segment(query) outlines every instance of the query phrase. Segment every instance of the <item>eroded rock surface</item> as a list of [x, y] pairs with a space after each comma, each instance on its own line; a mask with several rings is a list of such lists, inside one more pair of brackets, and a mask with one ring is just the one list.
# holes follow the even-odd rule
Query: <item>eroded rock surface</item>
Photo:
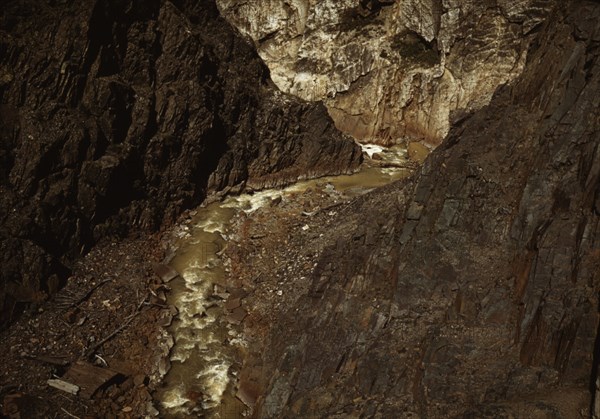
[[0, 306], [3, 321], [11, 315], [17, 303], [41, 300], [60, 285], [72, 260], [87, 251], [97, 240], [108, 235], [153, 228], [173, 219], [184, 208], [196, 205], [210, 193], [232, 188], [273, 186], [308, 176], [342, 173], [358, 166], [361, 151], [353, 142], [336, 131], [323, 106], [283, 95], [270, 83], [268, 70], [250, 45], [221, 18], [213, 1], [140, 1], [114, 2], [109, 0], [45, 2], [35, 1], [4, 1], [0, 31]]
[[[454, 126], [446, 142], [432, 153], [416, 176], [364, 196], [335, 213], [322, 212], [300, 224], [291, 225], [280, 237], [262, 241], [259, 251], [247, 256], [252, 269], [245, 279], [250, 286], [282, 290], [273, 299], [246, 297], [249, 314], [248, 334], [259, 347], [246, 364], [242, 386], [260, 395], [255, 408], [258, 417], [434, 417], [543, 417], [562, 418], [589, 417], [591, 384], [596, 379], [594, 352], [599, 318], [598, 295], [600, 284], [600, 118], [596, 95], [600, 89], [600, 3], [576, 0], [562, 5], [553, 13], [530, 50], [525, 70], [513, 86], [500, 89], [490, 104]], [[290, 261], [275, 271], [267, 267], [270, 260]], [[263, 266], [261, 253], [269, 255]], [[250, 238], [254, 230], [244, 230]]]
[[216, 0], [226, 18], [253, 39], [261, 56], [269, 66], [274, 81], [283, 90], [308, 100], [324, 100], [339, 129], [361, 140], [388, 143], [410, 140], [420, 140], [436, 146], [448, 132], [453, 111], [470, 112], [487, 104], [498, 86], [511, 81], [521, 73], [531, 37], [556, 1], [552, 0], [495, 0], [487, 1], [427, 0], [291, 0]]

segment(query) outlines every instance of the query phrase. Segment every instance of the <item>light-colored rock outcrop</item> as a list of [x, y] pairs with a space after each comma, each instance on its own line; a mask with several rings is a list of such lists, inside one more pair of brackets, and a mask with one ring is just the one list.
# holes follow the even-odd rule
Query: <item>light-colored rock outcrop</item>
[[308, 100], [324, 100], [338, 128], [362, 141], [393, 143], [407, 139], [423, 141], [436, 146], [448, 131], [452, 112], [458, 110], [469, 112], [486, 105], [499, 85], [509, 82], [521, 73], [529, 44], [529, 34], [535, 31], [555, 0], [401, 0], [218, 0], [221, 13], [244, 34], [252, 38], [260, 54], [271, 70], [271, 76], [280, 89]]

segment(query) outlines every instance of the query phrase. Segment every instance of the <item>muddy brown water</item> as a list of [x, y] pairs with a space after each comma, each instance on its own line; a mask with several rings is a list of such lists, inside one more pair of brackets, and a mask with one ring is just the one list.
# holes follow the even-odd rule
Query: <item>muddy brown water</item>
[[[248, 410], [235, 396], [236, 375], [240, 368], [238, 358], [246, 344], [239, 326], [229, 322], [223, 308], [228, 271], [225, 262], [220, 255], [226, 244], [232, 217], [241, 210], [250, 213], [279, 197], [283, 199], [309, 188], [320, 188], [337, 191], [351, 197], [359, 195], [407, 176], [410, 171], [400, 168], [365, 167], [356, 174], [327, 177], [299, 182], [284, 189], [274, 189], [236, 196], [198, 208], [196, 214], [188, 225], [175, 229], [177, 252], [170, 265], [180, 273], [182, 277], [170, 283], [172, 290], [168, 302], [178, 307], [180, 313], [168, 331], [176, 341], [171, 353], [171, 367], [163, 379], [162, 388], [157, 394], [163, 417], [181, 417], [242, 418]], [[406, 150], [400, 147], [386, 149], [376, 146], [362, 146], [365, 153], [371, 155], [375, 152], [384, 160], [394, 163], [406, 162]]]

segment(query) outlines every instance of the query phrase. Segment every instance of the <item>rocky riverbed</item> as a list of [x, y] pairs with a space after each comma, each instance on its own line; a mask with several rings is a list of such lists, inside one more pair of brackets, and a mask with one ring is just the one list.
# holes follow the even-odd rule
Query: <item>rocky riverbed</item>
[[[3, 415], [10, 418], [47, 417], [140, 417], [159, 413], [153, 406], [152, 393], [159, 382], [164, 363], [173, 341], [162, 329], [176, 313], [166, 305], [162, 280], [152, 269], [153, 264], [160, 261], [164, 254], [159, 236], [151, 236], [112, 241], [107, 240], [78, 262], [68, 283], [52, 300], [33, 305], [18, 318], [10, 329], [0, 333], [0, 401]], [[117, 376], [93, 392], [85, 387], [88, 383], [83, 376], [66, 379], [81, 387], [77, 396], [48, 386], [48, 380], [63, 377], [76, 363], [82, 363], [93, 372], [98, 368], [115, 372]]]
[[[492, 37], [459, 25], [456, 41], [446, 53], [469, 76], [468, 59], [494, 65], [495, 34], [515, 47], [505, 58], [513, 65], [506, 84], [486, 90], [482, 101], [453, 114], [444, 142], [432, 152], [415, 138], [391, 137], [409, 143], [406, 154], [423, 163], [410, 177], [390, 183], [390, 172], [401, 171], [376, 144], [364, 148], [370, 158], [365, 160], [357, 144], [334, 129], [324, 107], [277, 92], [253, 47], [222, 19], [214, 1], [129, 2], [122, 10], [105, 0], [75, 2], [14, 1], [2, 10], [0, 48], [0, 323], [11, 326], [0, 331], [0, 399], [2, 414], [9, 417], [119, 417], [207, 415], [273, 417], [555, 418], [600, 417], [599, 338], [600, 248], [600, 120], [597, 97], [600, 86], [600, 5], [597, 1], [537, 2], [500, 1], [462, 10], [455, 2], [436, 2], [430, 17], [478, 16], [477, 22], [493, 20]], [[346, 16], [368, 34], [399, 12], [400, 2], [359, 2], [373, 13]], [[363, 160], [370, 164], [358, 174], [376, 182], [358, 184], [348, 177], [325, 178], [265, 192], [309, 178], [355, 172]], [[417, 116], [443, 103], [406, 98]], [[398, 42], [433, 43], [434, 39], [415, 28]], [[227, 226], [212, 226], [212, 208], [226, 209]], [[444, 129], [435, 117], [424, 136], [435, 140]], [[204, 201], [207, 205], [182, 215], [171, 229], [180, 212]], [[212, 244], [202, 265], [202, 244]], [[398, 116], [403, 124], [411, 121], [410, 112]]]
[[[209, 415], [222, 418], [242, 417], [252, 410], [257, 394], [245, 364], [251, 360], [258, 342], [255, 328], [275, 313], [271, 304], [297, 294], [283, 272], [277, 274], [278, 281], [266, 280], [258, 284], [249, 280], [255, 269], [277, 269], [280, 259], [269, 257], [273, 246], [295, 246], [314, 242], [306, 222], [334, 215], [354, 198], [409, 174], [414, 168], [404, 148], [387, 149], [365, 146], [365, 156], [372, 156], [359, 173], [300, 182], [284, 189], [275, 189], [230, 197], [184, 213], [176, 226], [162, 234], [121, 240], [108, 240], [78, 262], [67, 285], [50, 300], [29, 307], [0, 338], [0, 350], [3, 365], [0, 400], [3, 415], [11, 418], [72, 415], [80, 417], [117, 417]], [[54, 378], [85, 385], [69, 376], [69, 369], [83, 362], [91, 368], [101, 368], [117, 372], [119, 377], [103, 383], [94, 393], [72, 395], [48, 386], [48, 380]], [[308, 269], [310, 257], [298, 260]], [[320, 253], [317, 245], [311, 255]]]
[[[179, 309], [179, 315], [168, 331], [174, 338], [175, 344], [171, 353], [171, 369], [164, 378], [163, 387], [156, 395], [165, 416], [183, 416], [203, 414], [219, 418], [239, 417], [250, 411], [254, 403], [252, 393], [240, 383], [239, 376], [251, 345], [244, 331], [246, 323], [254, 321], [245, 302], [254, 300], [252, 296], [256, 290], [243, 281], [237, 256], [232, 259], [229, 253], [243, 229], [244, 220], [253, 220], [263, 225], [266, 230], [255, 233], [254, 238], [270, 237], [279, 238], [283, 227], [297, 222], [294, 216], [309, 217], [323, 211], [335, 214], [334, 208], [346, 204], [355, 197], [408, 175], [415, 164], [409, 160], [407, 150], [401, 147], [387, 149], [368, 145], [363, 147], [367, 161], [357, 173], [302, 181], [282, 189], [270, 189], [228, 197], [222, 201], [210, 203], [191, 212], [189, 218], [173, 230], [170, 243], [174, 249], [174, 256], [169, 265], [181, 273], [182, 277], [171, 282], [172, 291], [169, 301]], [[260, 298], [278, 298], [283, 291], [279, 289], [270, 289], [271, 293]], [[271, 225], [267, 219], [277, 220], [280, 225], [267, 233]], [[253, 252], [254, 246], [248, 242], [248, 251]], [[271, 260], [272, 268], [278, 264], [279, 260]]]
[[278, 186], [311, 177], [352, 172], [360, 165], [360, 147], [335, 129], [323, 105], [305, 102], [279, 92], [269, 79], [269, 72], [249, 43], [221, 18], [213, 0], [193, 3], [162, 1], [143, 3], [132, 1], [118, 7], [105, 0], [54, 3], [9, 1], [0, 14], [0, 281], [0, 328], [10, 323], [10, 314], [54, 290], [50, 282], [65, 283], [74, 260], [86, 254], [102, 238], [143, 231], [148, 232], [172, 224], [183, 211], [200, 204], [210, 194]]

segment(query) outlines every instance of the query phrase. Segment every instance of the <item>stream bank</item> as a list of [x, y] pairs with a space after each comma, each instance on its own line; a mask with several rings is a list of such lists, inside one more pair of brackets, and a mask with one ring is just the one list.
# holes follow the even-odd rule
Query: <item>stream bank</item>
[[[92, 414], [110, 418], [157, 417], [165, 407], [156, 399], [165, 393], [163, 378], [168, 371], [177, 383], [179, 374], [187, 375], [188, 384], [201, 372], [206, 379], [217, 378], [212, 395], [194, 388], [183, 393], [185, 407], [226, 417], [240, 416], [248, 408], [236, 397], [248, 343], [240, 338], [247, 323], [252, 323], [252, 313], [248, 313], [241, 325], [239, 319], [241, 302], [251, 297], [231, 272], [239, 270], [229, 264], [231, 248], [224, 252], [225, 237], [231, 242], [235, 239], [238, 222], [259, 208], [276, 211], [295, 206], [297, 211], [311, 213], [316, 207], [303, 203], [309, 195], [314, 203], [339, 202], [339, 196], [326, 184], [333, 179], [347, 198], [366, 191], [350, 188], [357, 176], [363, 176], [378, 184], [385, 184], [409, 169], [370, 167], [364, 165], [360, 174], [299, 182], [283, 190], [269, 190], [227, 198], [184, 213], [178, 226], [161, 233], [132, 235], [125, 239], [116, 237], [103, 240], [95, 249], [76, 263], [67, 284], [50, 299], [40, 293], [39, 301], [26, 310], [9, 329], [0, 332], [0, 364], [4, 365], [0, 377], [0, 413], [7, 418], [68, 416], [87, 417]], [[90, 396], [72, 395], [50, 387], [46, 381], [50, 378], [64, 378], [67, 371], [82, 360], [92, 366], [117, 372], [118, 379], [104, 384]], [[173, 349], [175, 342], [165, 328], [174, 331], [184, 318], [196, 325], [209, 325], [203, 333], [213, 333], [213, 340], [198, 341], [180, 336], [181, 345]], [[169, 358], [184, 359], [197, 349], [223, 352], [224, 358], [217, 357], [209, 363], [196, 359], [195, 364], [180, 365]], [[193, 283], [185, 284], [183, 277], [166, 283], [156, 268], [170, 260]], [[196, 287], [195, 292], [205, 293], [213, 306], [202, 311], [199, 307], [202, 302], [185, 297], [180, 291]], [[220, 283], [219, 287], [203, 288], [202, 284], [194, 284], [193, 276], [202, 273], [203, 278]], [[193, 305], [180, 313], [172, 303], [179, 300]], [[210, 270], [202, 272], [202, 263], [209, 265]], [[174, 260], [173, 246], [180, 249]], [[381, 159], [373, 164], [386, 166]], [[86, 353], [95, 348], [88, 358]]]
[[[171, 368], [163, 380], [163, 387], [157, 393], [163, 415], [167, 417], [181, 417], [200, 414], [224, 418], [242, 417], [252, 406], [256, 398], [254, 391], [240, 385], [244, 380], [242, 367], [252, 346], [245, 337], [248, 323], [256, 327], [255, 308], [245, 302], [256, 298], [252, 294], [261, 295], [260, 299], [278, 299], [284, 291], [274, 286], [266, 290], [241, 280], [238, 249], [232, 251], [228, 246], [242, 237], [249, 221], [260, 222], [270, 227], [253, 238], [282, 237], [275, 230], [288, 227], [322, 212], [334, 214], [338, 207], [371, 190], [407, 176], [410, 172], [406, 149], [399, 146], [388, 148], [367, 145], [363, 147], [369, 163], [363, 165], [360, 171], [351, 175], [332, 176], [299, 182], [282, 189], [271, 189], [228, 197], [221, 202], [214, 202], [190, 212], [188, 220], [173, 229], [171, 243], [175, 250], [173, 259], [168, 264], [182, 275], [168, 285], [172, 288], [168, 301], [179, 309], [179, 315], [169, 330], [175, 342], [170, 358]], [[279, 260], [268, 260], [268, 254], [264, 262], [271, 264], [272, 270], [278, 270]], [[295, 278], [287, 278], [282, 272], [282, 282], [293, 283]], [[253, 255], [254, 245], [242, 251]], [[277, 220], [278, 226], [272, 224], [268, 219]]]
[[[163, 241], [160, 235], [143, 236], [106, 240], [77, 262], [66, 286], [50, 300], [42, 301], [26, 310], [9, 329], [0, 332], [0, 418], [77, 417], [134, 418], [158, 416], [152, 397], [164, 366], [164, 356], [169, 353], [172, 343], [171, 338], [161, 329], [171, 321], [172, 308], [165, 305], [162, 280], [153, 272], [153, 265], [164, 257]], [[117, 372], [115, 379], [107, 382], [91, 394], [89, 389], [82, 388], [76, 396], [50, 387], [47, 382], [50, 378], [68, 380], [63, 376], [71, 367], [83, 361], [88, 367]]]

